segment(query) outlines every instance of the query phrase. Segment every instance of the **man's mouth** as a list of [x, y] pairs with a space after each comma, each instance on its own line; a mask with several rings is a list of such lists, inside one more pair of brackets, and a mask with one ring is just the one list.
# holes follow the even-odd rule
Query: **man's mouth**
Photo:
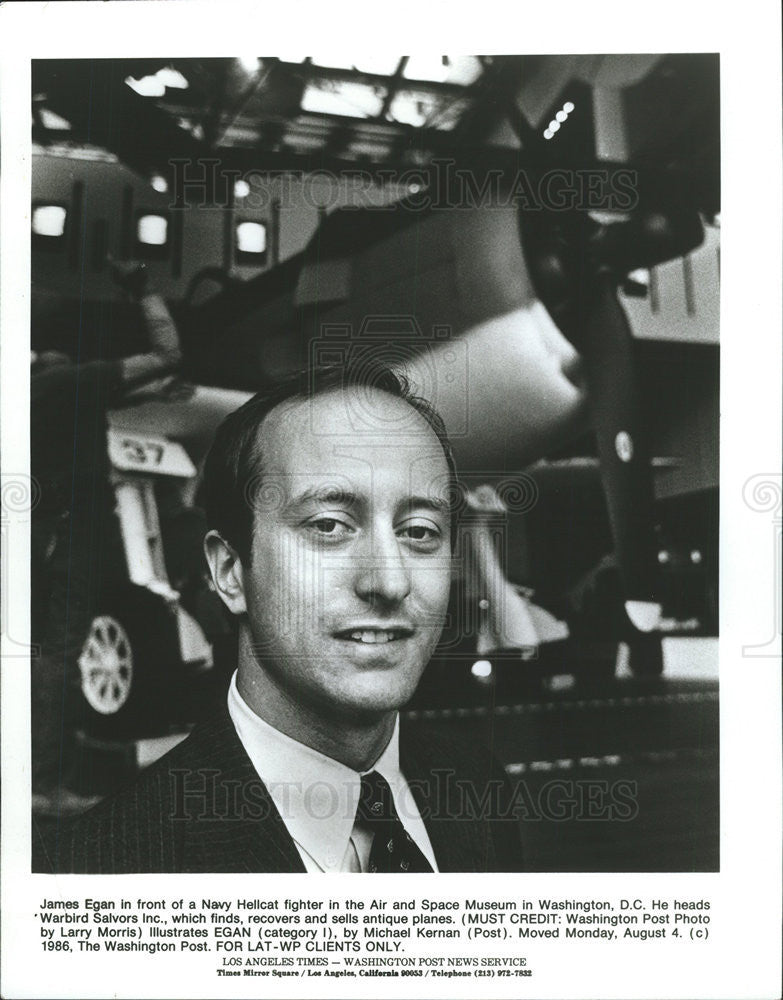
[[409, 628], [392, 628], [388, 629], [369, 628], [365, 629], [359, 629], [345, 630], [336, 634], [338, 638], [363, 644], [374, 645], [385, 644], [409, 637], [413, 634], [413, 630]]

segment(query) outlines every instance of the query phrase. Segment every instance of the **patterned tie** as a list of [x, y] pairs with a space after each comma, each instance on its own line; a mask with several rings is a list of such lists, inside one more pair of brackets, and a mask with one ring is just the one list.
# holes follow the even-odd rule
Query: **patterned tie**
[[405, 829], [396, 812], [390, 787], [378, 772], [374, 771], [361, 777], [360, 799], [357, 810], [357, 821], [374, 834], [369, 859], [369, 873], [409, 872], [414, 873], [433, 872], [432, 867]]

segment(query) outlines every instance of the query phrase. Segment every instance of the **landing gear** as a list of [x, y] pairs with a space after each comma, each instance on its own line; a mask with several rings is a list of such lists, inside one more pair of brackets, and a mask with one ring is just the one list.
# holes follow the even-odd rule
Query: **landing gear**
[[89, 707], [100, 715], [109, 716], [116, 714], [122, 710], [130, 698], [134, 677], [134, 658], [131, 640], [121, 621], [110, 615], [98, 615], [92, 621], [79, 660], [82, 691]]
[[103, 603], [89, 624], [78, 660], [82, 695], [84, 728], [89, 734], [115, 737], [127, 735], [137, 735], [155, 728], [162, 720], [162, 714], [170, 700], [172, 680], [179, 675], [180, 660], [176, 616], [163, 599], [142, 588], [127, 587]]

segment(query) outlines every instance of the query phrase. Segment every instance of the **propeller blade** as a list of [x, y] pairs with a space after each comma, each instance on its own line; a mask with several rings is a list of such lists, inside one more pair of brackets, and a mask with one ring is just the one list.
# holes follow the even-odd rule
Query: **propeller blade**
[[[627, 318], [618, 300], [614, 280], [610, 274], [598, 272], [584, 306], [582, 341], [584, 367], [612, 533], [626, 602], [655, 602], [657, 568], [654, 527], [652, 471], [644, 427], [641, 420], [638, 390], [634, 367], [632, 334]], [[631, 605], [632, 616], [649, 629], [649, 615]]]

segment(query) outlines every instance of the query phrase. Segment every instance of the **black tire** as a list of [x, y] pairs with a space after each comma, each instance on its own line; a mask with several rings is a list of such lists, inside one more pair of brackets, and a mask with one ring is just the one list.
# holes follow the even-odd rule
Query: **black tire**
[[159, 731], [170, 707], [174, 692], [174, 683], [180, 672], [179, 642], [175, 615], [163, 599], [143, 588], [128, 586], [102, 601], [88, 628], [78, 665], [81, 685], [83, 728], [91, 735], [114, 740]]

